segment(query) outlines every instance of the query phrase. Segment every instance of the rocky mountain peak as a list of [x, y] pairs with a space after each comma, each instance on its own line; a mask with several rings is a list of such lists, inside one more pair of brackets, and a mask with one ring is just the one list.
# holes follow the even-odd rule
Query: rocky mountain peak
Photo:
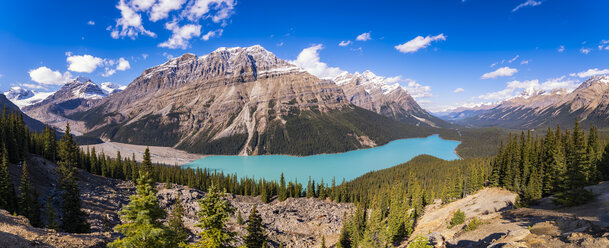
[[587, 89], [585, 88], [596, 87], [603, 88], [609, 86], [609, 75], [599, 75], [597, 76], [593, 76], [589, 78], [580, 85], [576, 90]]
[[34, 96], [34, 92], [31, 90], [27, 89], [17, 86], [11, 88], [9, 91], [5, 92], [5, 96], [10, 100], [12, 101], [17, 100], [21, 100], [29, 98], [33, 96]]

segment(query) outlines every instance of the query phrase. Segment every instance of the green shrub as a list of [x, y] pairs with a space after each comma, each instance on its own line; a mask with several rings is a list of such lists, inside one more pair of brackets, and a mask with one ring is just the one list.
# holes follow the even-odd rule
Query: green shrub
[[453, 215], [452, 220], [451, 218], [449, 228], [451, 228], [457, 225], [462, 224], [465, 222], [465, 213], [458, 209]]
[[418, 235], [408, 244], [407, 248], [433, 248], [433, 246], [429, 244], [429, 240], [425, 237], [420, 235]]
[[475, 217], [466, 225], [465, 230], [468, 231], [472, 231], [477, 229], [482, 223], [482, 222], [479, 218]]

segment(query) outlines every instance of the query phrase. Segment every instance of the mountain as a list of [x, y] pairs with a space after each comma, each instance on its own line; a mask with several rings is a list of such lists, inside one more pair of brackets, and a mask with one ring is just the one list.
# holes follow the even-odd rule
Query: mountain
[[383, 144], [395, 138], [420, 136], [433, 133], [431, 129], [417, 128], [392, 120], [351, 104], [342, 89], [332, 81], [320, 79], [276, 56], [259, 45], [249, 47], [220, 48], [209, 54], [199, 57], [193, 54], [186, 54], [146, 70], [122, 91], [106, 97], [89, 110], [71, 114], [70, 118], [83, 121], [90, 135], [124, 143], [169, 146], [192, 152], [210, 154], [294, 154], [301, 155], [332, 152], [339, 152]]
[[127, 87], [125, 86], [119, 85], [115, 83], [109, 82], [105, 82], [103, 83], [102, 83], [100, 88], [104, 91], [104, 93], [108, 95], [119, 92], [125, 89]]
[[13, 87], [8, 91], [3, 94], [12, 102], [20, 108], [21, 108], [38, 103], [44, 100], [55, 92], [38, 92], [20, 87], [16, 86], [17, 87]]
[[40, 132], [44, 129], [45, 125], [41, 122], [28, 116], [21, 111], [20, 108], [11, 101], [3, 94], [0, 93], [0, 108], [3, 112], [6, 108], [6, 111], [10, 113], [13, 112], [17, 112], [23, 114], [23, 119], [25, 123], [28, 127], [34, 131], [36, 131]]
[[574, 91], [570, 92], [564, 89], [559, 89], [548, 92], [540, 91], [525, 91], [521, 96], [504, 101], [497, 106], [472, 117], [465, 119], [464, 122], [477, 126], [499, 126], [509, 128], [536, 128], [559, 125], [566, 127], [572, 126], [576, 119], [586, 125], [595, 125], [599, 127], [604, 127], [609, 126], [609, 76], [604, 75], [591, 77], [582, 83]]
[[384, 77], [378, 76], [368, 70], [364, 72], [351, 74], [344, 72], [335, 77], [333, 81], [342, 88], [346, 95], [348, 100], [355, 105], [388, 117], [400, 121], [415, 125], [421, 125], [433, 127], [447, 127], [448, 123], [430, 114], [419, 106], [412, 96], [401, 86], [397, 83], [389, 84]]
[[453, 123], [459, 124], [464, 120], [468, 118], [476, 116], [485, 112], [488, 110], [497, 106], [497, 104], [483, 104], [479, 105], [470, 107], [461, 107], [447, 111], [439, 112], [434, 113], [435, 115], [444, 120]]
[[77, 78], [61, 87], [61, 89], [52, 94], [42, 101], [32, 105], [24, 106], [23, 111], [32, 117], [42, 121], [51, 125], [57, 125], [61, 128], [66, 120], [65, 116], [74, 112], [83, 111], [88, 109], [107, 95], [100, 87], [92, 82], [89, 78], [83, 77], [77, 77]]

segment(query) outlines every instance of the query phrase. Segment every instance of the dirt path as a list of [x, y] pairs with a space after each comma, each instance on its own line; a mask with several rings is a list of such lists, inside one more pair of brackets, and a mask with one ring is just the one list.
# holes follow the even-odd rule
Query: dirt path
[[[149, 146], [152, 160], [153, 163], [162, 163], [170, 165], [181, 165], [189, 163], [195, 160], [203, 158], [207, 156], [202, 154], [194, 154], [168, 147], [154, 146]], [[134, 154], [137, 161], [141, 162], [143, 157], [144, 152], [147, 146], [141, 145], [136, 145], [113, 142], [104, 142], [104, 143], [87, 146], [91, 148], [95, 146], [96, 152], [102, 152], [113, 157], [116, 155], [117, 151], [120, 151], [123, 157], [130, 157]], [[86, 149], [87, 145], [80, 147]]]

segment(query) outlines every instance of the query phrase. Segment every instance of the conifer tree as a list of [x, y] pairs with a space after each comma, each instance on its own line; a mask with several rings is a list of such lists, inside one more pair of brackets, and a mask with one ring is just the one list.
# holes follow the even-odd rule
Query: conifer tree
[[172, 211], [169, 218], [168, 223], [169, 230], [172, 232], [171, 236], [173, 245], [178, 245], [183, 246], [187, 240], [190, 232], [185, 226], [182, 219], [184, 215], [184, 211], [180, 195], [178, 195]]
[[76, 171], [74, 167], [69, 166], [67, 162], [61, 165], [57, 168], [59, 176], [59, 184], [62, 191], [61, 197], [62, 199], [62, 204], [61, 208], [62, 214], [61, 229], [67, 232], [74, 233], [84, 233], [89, 232], [90, 228], [89, 224], [87, 223], [85, 214], [81, 209], [80, 189], [79, 190], [75, 175]]
[[248, 234], [245, 236], [244, 241], [247, 248], [262, 248], [266, 241], [266, 236], [262, 227], [262, 220], [260, 216], [257, 211], [256, 205], [254, 205], [250, 213], [248, 220], [248, 224], [246, 228]]
[[238, 211], [237, 219], [236, 220], [238, 225], [242, 225], [244, 224], [244, 220], [242, 216], [241, 211]]
[[152, 172], [153, 167], [152, 165], [150, 152], [149, 147], [146, 147], [143, 157], [142, 166], [142, 170], [149, 172]]
[[599, 162], [598, 168], [601, 180], [609, 180], [609, 143], [605, 146], [603, 154]]
[[57, 216], [56, 212], [53, 206], [53, 199], [51, 195], [50, 194], [46, 201], [45, 212], [47, 222], [46, 226], [47, 228], [57, 230], [58, 228], [57, 221], [56, 223]]
[[326, 248], [325, 240], [325, 236], [322, 236], [322, 238], [320, 248]]
[[229, 219], [229, 217], [234, 211], [234, 209], [228, 201], [224, 199], [225, 192], [220, 192], [213, 183], [208, 190], [207, 194], [203, 199], [199, 200], [199, 204], [202, 209], [198, 212], [199, 222], [196, 226], [203, 230], [198, 234], [200, 236], [200, 240], [196, 243], [189, 246], [195, 248], [223, 248], [232, 247], [231, 244], [235, 234], [227, 229], [226, 223]]
[[281, 173], [280, 182], [280, 186], [278, 196], [279, 201], [285, 201], [287, 198], [287, 193], [286, 184], [285, 180], [284, 175], [285, 174]]
[[148, 172], [141, 172], [136, 189], [136, 194], [130, 197], [130, 202], [119, 212], [122, 224], [115, 227], [114, 230], [121, 233], [125, 236], [116, 240], [109, 244], [108, 247], [172, 247], [171, 239], [167, 236], [171, 233], [164, 227], [161, 220], [165, 218], [166, 213], [163, 209], [159, 207], [153, 183]]
[[40, 219], [40, 210], [39, 205], [37, 202], [37, 196], [34, 190], [32, 189], [28, 169], [27, 163], [24, 161], [22, 166], [22, 170], [21, 181], [20, 180], [18, 203], [19, 207], [18, 212], [29, 219], [32, 226], [39, 227], [41, 226]]
[[268, 203], [269, 201], [269, 195], [267, 191], [266, 183], [263, 180], [263, 184], [262, 182], [261, 187], [260, 198], [263, 203]]
[[14, 209], [11, 209], [11, 201], [14, 199], [11, 199], [10, 189], [11, 185], [9, 176], [8, 167], [8, 152], [5, 146], [3, 146], [2, 155], [2, 160], [0, 164], [0, 208], [7, 210], [10, 212], [14, 211]]

